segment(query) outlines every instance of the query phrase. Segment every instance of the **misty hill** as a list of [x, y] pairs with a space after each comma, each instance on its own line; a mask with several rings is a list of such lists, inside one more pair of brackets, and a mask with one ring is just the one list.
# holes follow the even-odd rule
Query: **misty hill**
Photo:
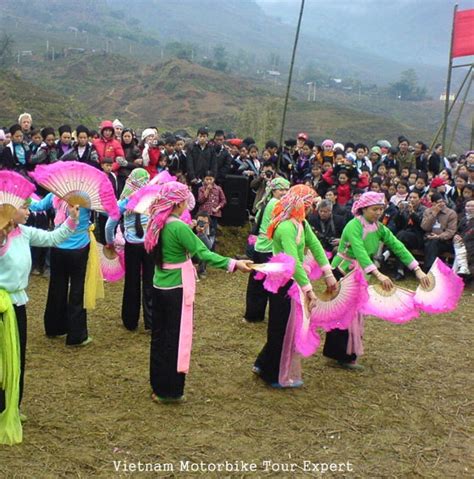
[[[295, 31], [295, 2], [288, 14], [279, 19], [272, 16], [254, 0], [227, 0], [221, 3], [214, 0], [112, 0], [77, 0], [72, 4], [66, 0], [1, 0], [0, 30], [14, 35], [18, 50], [32, 50], [34, 54], [45, 54], [47, 46], [49, 55], [54, 47], [56, 54], [66, 47], [117, 53], [137, 60], [154, 63], [166, 56], [166, 45], [176, 41], [192, 43], [195, 60], [200, 62], [212, 56], [214, 47], [221, 45], [227, 49], [227, 62], [230, 70], [244, 72], [252, 75], [258, 70], [275, 68], [286, 75]], [[347, 38], [347, 32], [336, 25], [326, 28], [312, 28], [306, 17], [303, 25], [307, 30], [300, 39], [297, 58], [298, 69], [310, 63], [336, 77], [349, 77], [366, 82], [384, 84], [397, 80], [401, 71], [413, 65], [402, 56], [387, 56], [382, 49], [372, 52]], [[438, 94], [445, 77], [442, 69], [425, 65], [418, 73], [422, 84]], [[396, 44], [401, 39], [396, 35], [392, 40]]]
[[[27, 91], [38, 91], [34, 97], [44, 95], [42, 118], [49, 119], [47, 112], [55, 105], [71, 104], [78, 108], [76, 118], [83, 117], [86, 110], [94, 127], [100, 119], [117, 117], [130, 126], [140, 128], [149, 124], [157, 125], [162, 129], [193, 128], [205, 124], [213, 128], [224, 128], [242, 135], [248, 134], [245, 124], [240, 121], [243, 112], [253, 105], [253, 115], [259, 116], [270, 98], [283, 98], [284, 88], [262, 81], [253, 81], [206, 68], [185, 60], [169, 60], [151, 65], [145, 65], [115, 54], [97, 53], [72, 54], [54, 61], [46, 60], [17, 65], [16, 70], [23, 80], [34, 83], [37, 90], [32, 89], [30, 82], [18, 87], [18, 76], [10, 77], [12, 91], [19, 89], [24, 92], [22, 105], [8, 110], [15, 119], [18, 111], [27, 108]], [[412, 138], [430, 141], [441, 120], [443, 104], [438, 101], [422, 102], [401, 102], [365, 94], [319, 89], [316, 102], [307, 102], [305, 94], [295, 88], [292, 92], [285, 135], [290, 136], [305, 128], [317, 141], [327, 137], [362, 140], [369, 143], [383, 137], [393, 142], [400, 133]], [[467, 104], [461, 121], [457, 142], [459, 149], [465, 149], [469, 143], [470, 120], [474, 107]], [[51, 114], [51, 123], [58, 124], [63, 121], [60, 111], [66, 111], [64, 118], [71, 118], [70, 109], [62, 109]], [[277, 110], [272, 114], [277, 125], [281, 117]]]

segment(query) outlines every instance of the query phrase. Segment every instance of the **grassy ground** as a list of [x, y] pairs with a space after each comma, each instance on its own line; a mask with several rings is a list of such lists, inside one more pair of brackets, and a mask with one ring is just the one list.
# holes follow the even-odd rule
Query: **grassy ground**
[[142, 328], [133, 334], [121, 327], [120, 312], [122, 284], [106, 285], [107, 297], [89, 317], [89, 328], [95, 342], [82, 349], [68, 349], [61, 339], [52, 340], [44, 337], [42, 322], [47, 284], [45, 278], [32, 278], [30, 289], [28, 361], [23, 411], [28, 415], [22, 446], [0, 448], [0, 478], [113, 477], [130, 477], [126, 472], [115, 472], [113, 461], [173, 464], [174, 472], [142, 473], [138, 477], [191, 477], [191, 472], [180, 472], [180, 461], [213, 463], [240, 460], [257, 464], [257, 473], [194, 473], [193, 477], [320, 477], [318, 472], [265, 472], [261, 461], [270, 460], [276, 463], [303, 465], [303, 461], [352, 464], [353, 473], [326, 473], [327, 477], [386, 478], [451, 478], [472, 477], [472, 351], [473, 306], [472, 291], [466, 292], [456, 313], [423, 318], [401, 327], [370, 318], [366, 323], [364, 373], [352, 373], [328, 367], [320, 353], [304, 362], [305, 387], [300, 390], [272, 390], [262, 384], [250, 371], [254, 359], [265, 340], [266, 324], [247, 325], [242, 322], [246, 276], [210, 270], [207, 280], [199, 282], [195, 314], [195, 336], [191, 368], [186, 387], [186, 402], [180, 405], [159, 405], [151, 402], [148, 378], [149, 335]]

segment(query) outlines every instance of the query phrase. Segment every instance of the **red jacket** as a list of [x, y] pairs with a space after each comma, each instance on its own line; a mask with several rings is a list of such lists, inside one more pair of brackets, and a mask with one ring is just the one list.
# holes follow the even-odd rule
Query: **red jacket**
[[[158, 174], [157, 167], [160, 159], [161, 153], [160, 148], [156, 147], [151, 147], [149, 148], [144, 148], [142, 156], [144, 163], [143, 167], [149, 174], [151, 179]], [[148, 156], [148, 162], [145, 166], [146, 158]], [[145, 150], [147, 150], [147, 155]]]
[[116, 161], [116, 158], [119, 157], [125, 158], [124, 152], [120, 142], [115, 139], [113, 135], [111, 139], [107, 140], [102, 136], [102, 133], [105, 128], [110, 128], [114, 131], [113, 125], [111, 121], [103, 121], [100, 126], [101, 138], [93, 140], [93, 144], [98, 154], [100, 163], [105, 158], [112, 158], [114, 161], [113, 167], [113, 171], [117, 171], [120, 166]]

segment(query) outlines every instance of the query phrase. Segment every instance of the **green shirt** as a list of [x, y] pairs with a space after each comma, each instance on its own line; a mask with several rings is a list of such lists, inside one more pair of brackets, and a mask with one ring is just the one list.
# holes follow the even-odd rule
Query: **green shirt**
[[[222, 269], [228, 269], [231, 259], [217, 254], [210, 251], [204, 244], [184, 222], [178, 220], [167, 223], [161, 231], [160, 236], [162, 248], [162, 259], [163, 263], [172, 263], [176, 264], [185, 262], [190, 257], [196, 256], [201, 260], [206, 262], [212, 266]], [[155, 287], [166, 289], [170, 288], [174, 288], [182, 286], [182, 280], [181, 269], [169, 270], [164, 270], [156, 265], [153, 282]]]
[[305, 251], [306, 247], [312, 252], [313, 256], [317, 262], [322, 268], [327, 267], [326, 269], [330, 268], [326, 254], [320, 242], [305, 219], [303, 223], [304, 226], [299, 245], [296, 241], [298, 229], [294, 222], [289, 219], [280, 223], [275, 230], [273, 237], [273, 255], [283, 252], [291, 256], [296, 260], [296, 265], [294, 278], [300, 287], [311, 285], [303, 265]]
[[372, 261], [373, 257], [377, 252], [381, 241], [401, 260], [404, 265], [416, 267], [417, 263], [413, 256], [407, 249], [402, 242], [398, 240], [386, 226], [379, 222], [377, 230], [373, 232], [368, 232], [363, 239], [364, 228], [361, 222], [357, 217], [348, 222], [343, 231], [338, 249], [338, 254], [333, 258], [332, 265], [333, 268], [339, 267], [343, 272], [347, 273], [352, 262], [343, 258], [346, 257], [356, 260], [367, 274], [377, 268]]
[[272, 247], [273, 241], [267, 237], [267, 230], [272, 218], [272, 214], [276, 204], [279, 201], [275, 198], [272, 198], [267, 204], [264, 210], [262, 219], [258, 234], [258, 237], [255, 246], [255, 251], [259, 252], [264, 253], [272, 252]]

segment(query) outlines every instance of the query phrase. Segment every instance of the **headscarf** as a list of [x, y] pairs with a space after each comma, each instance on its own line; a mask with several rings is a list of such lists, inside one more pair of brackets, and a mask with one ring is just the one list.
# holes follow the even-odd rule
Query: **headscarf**
[[352, 207], [351, 211], [353, 215], [357, 217], [362, 215], [361, 210], [366, 207], [377, 205], [385, 205], [385, 195], [382, 193], [371, 192], [367, 192], [362, 194], [359, 200], [355, 201]]
[[289, 189], [290, 187], [290, 182], [284, 178], [278, 177], [271, 180], [267, 185], [264, 194], [262, 198], [256, 205], [256, 210], [260, 210], [265, 207], [268, 202], [272, 197], [273, 191]]
[[163, 228], [174, 207], [180, 203], [188, 199], [189, 191], [187, 185], [174, 181], [163, 184], [160, 190], [149, 209], [150, 217], [145, 238], [145, 248], [147, 252], [151, 252], [158, 242], [161, 229]]
[[132, 170], [125, 183], [125, 185], [120, 197], [120, 200], [127, 198], [149, 182], [150, 178], [149, 173], [145, 169], [141, 168], [136, 168]]
[[272, 220], [267, 230], [267, 234], [270, 239], [272, 239], [275, 230], [280, 223], [289, 219], [293, 219], [300, 223], [304, 221], [307, 208], [313, 205], [318, 200], [318, 195], [314, 189], [306, 185], [297, 185], [290, 188], [289, 192], [277, 203], [273, 211]]

